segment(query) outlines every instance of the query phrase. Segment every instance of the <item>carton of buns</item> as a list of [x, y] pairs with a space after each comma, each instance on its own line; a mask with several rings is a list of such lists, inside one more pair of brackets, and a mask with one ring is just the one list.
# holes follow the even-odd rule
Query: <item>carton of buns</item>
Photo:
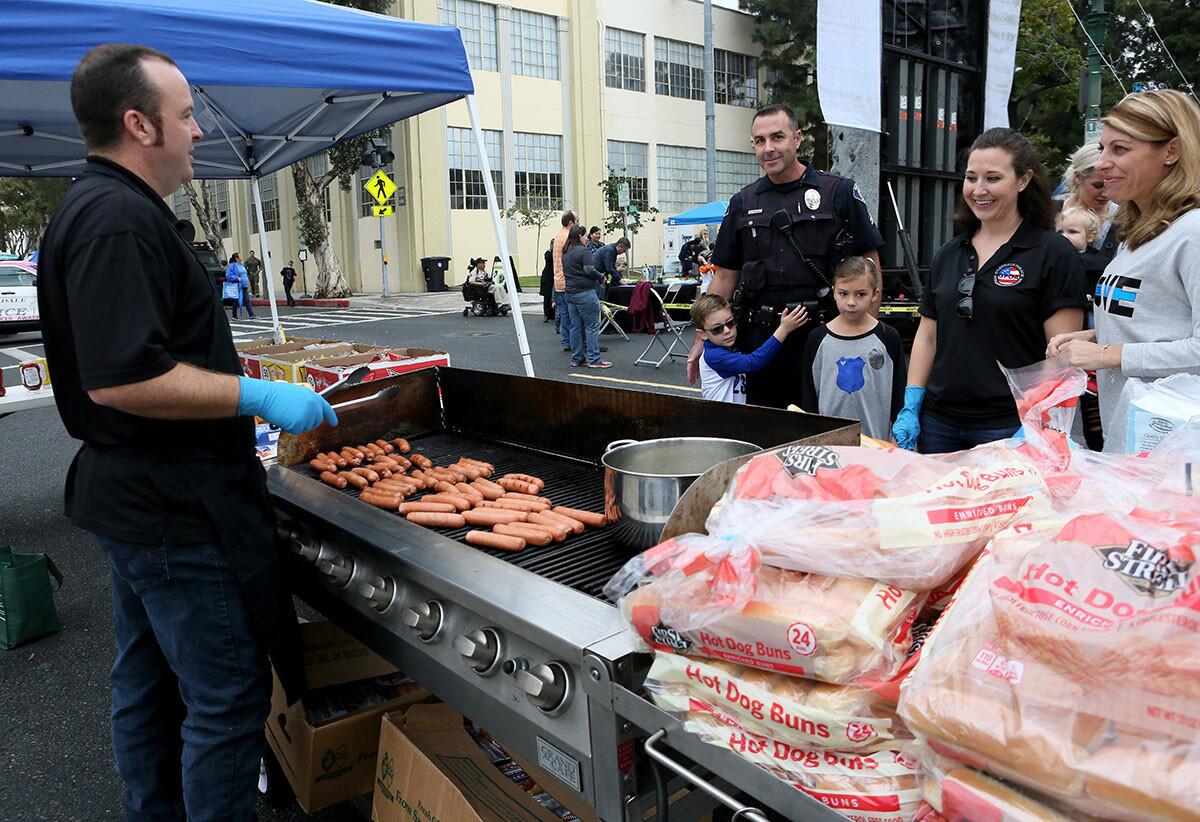
[[861, 578], [833, 578], [759, 565], [753, 551], [741, 545], [722, 552], [722, 545], [702, 535], [685, 535], [657, 546], [634, 561], [641, 574], [630, 575], [641, 583], [620, 598], [620, 607], [629, 625], [647, 649], [718, 659], [746, 666], [839, 684], [887, 680], [896, 674], [912, 644], [911, 626], [926, 596]]
[[1080, 812], [1113, 819], [1160, 820], [1197, 819], [1200, 812], [1200, 580], [1194, 557], [1200, 546], [1200, 498], [1179, 496], [1169, 510], [1136, 509], [1127, 515], [1085, 514], [1063, 522], [1021, 523], [997, 536], [968, 576], [922, 650], [922, 657], [901, 693], [899, 711], [906, 724], [936, 752], [1057, 800]]

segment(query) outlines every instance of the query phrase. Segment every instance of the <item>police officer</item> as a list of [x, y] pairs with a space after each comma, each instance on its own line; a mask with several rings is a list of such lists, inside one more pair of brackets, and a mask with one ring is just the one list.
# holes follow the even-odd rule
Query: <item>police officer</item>
[[[774, 332], [780, 314], [789, 303], [810, 303], [810, 322], [789, 336], [782, 350], [766, 369], [747, 376], [747, 398], [750, 403], [783, 408], [792, 403], [799, 405], [805, 339], [818, 319], [834, 310], [831, 296], [833, 267], [846, 256], [862, 255], [879, 265], [878, 250], [884, 243], [867, 210], [866, 203], [853, 180], [817, 170], [797, 157], [801, 136], [795, 113], [787, 106], [774, 104], [758, 109], [752, 123], [752, 142], [756, 157], [765, 174], [733, 196], [723, 220], [712, 257], [716, 270], [709, 290], [735, 302], [738, 320], [738, 350], [753, 352]], [[702, 343], [698, 340], [688, 359], [688, 382], [695, 383]]]

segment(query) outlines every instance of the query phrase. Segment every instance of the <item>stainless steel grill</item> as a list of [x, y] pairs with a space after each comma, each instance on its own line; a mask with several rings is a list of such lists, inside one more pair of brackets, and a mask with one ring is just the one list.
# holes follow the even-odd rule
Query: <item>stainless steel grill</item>
[[[371, 396], [387, 385], [399, 388], [391, 396], [346, 408], [337, 427], [281, 439], [278, 463], [267, 474], [283, 532], [296, 557], [288, 569], [295, 593], [517, 751], [545, 768], [596, 809], [601, 820], [641, 820], [653, 789], [646, 758], [634, 753], [655, 730], [668, 729], [665, 741], [708, 769], [772, 795], [789, 819], [836, 819], [818, 805], [730, 753], [685, 738], [677, 722], [637, 695], [648, 663], [634, 649], [614, 606], [600, 599], [601, 588], [632, 554], [605, 529], [590, 529], [559, 543], [513, 553], [475, 548], [461, 541], [467, 529], [434, 532], [357, 500], [355, 490], [339, 491], [320, 482], [306, 463], [314, 454], [344, 445], [402, 436], [436, 464], [448, 464], [463, 455], [492, 462], [499, 471], [539, 475], [556, 503], [594, 511], [603, 511], [603, 474], [598, 461], [608, 443], [616, 439], [703, 436], [731, 437], [769, 447], [797, 441], [855, 445], [860, 426], [829, 418], [637, 392], [444, 368], [343, 389], [337, 401]], [[706, 502], [690, 491], [676, 511], [700, 512]], [[694, 487], [697, 492], [721, 485], [705, 476]]]

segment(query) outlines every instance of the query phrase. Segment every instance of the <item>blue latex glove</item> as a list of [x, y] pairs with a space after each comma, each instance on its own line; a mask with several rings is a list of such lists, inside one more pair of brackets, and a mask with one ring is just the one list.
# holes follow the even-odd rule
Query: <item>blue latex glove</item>
[[921, 406], [926, 389], [920, 386], [908, 386], [905, 390], [905, 397], [904, 406], [897, 416], [892, 428], [892, 434], [898, 446], [907, 450], [915, 450], [920, 432], [919, 415]]
[[237, 412], [239, 416], [256, 415], [292, 434], [303, 433], [318, 427], [323, 421], [334, 427], [338, 424], [336, 413], [325, 399], [306, 386], [244, 377], [239, 380], [240, 393]]

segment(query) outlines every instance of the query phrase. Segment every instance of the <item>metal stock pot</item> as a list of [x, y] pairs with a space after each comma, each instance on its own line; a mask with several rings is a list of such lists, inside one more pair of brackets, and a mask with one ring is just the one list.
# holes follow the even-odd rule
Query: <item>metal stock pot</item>
[[759, 451], [760, 447], [748, 442], [721, 438], [680, 437], [641, 441], [620, 439], [609, 444], [601, 460], [605, 477], [605, 513], [617, 538], [629, 547], [644, 549], [656, 544], [671, 513], [686, 489], [708, 469], [724, 461]]

